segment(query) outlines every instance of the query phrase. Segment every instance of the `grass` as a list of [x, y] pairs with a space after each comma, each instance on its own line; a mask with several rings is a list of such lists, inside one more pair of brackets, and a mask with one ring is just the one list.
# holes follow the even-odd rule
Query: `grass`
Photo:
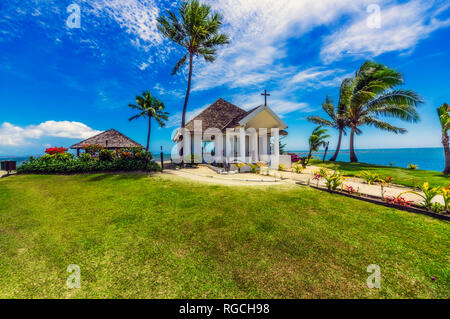
[[[262, 187], [254, 188], [214, 186], [160, 177], [133, 175], [98, 174], [65, 176], [16, 176], [0, 179], [0, 298], [338, 298], [449, 298], [449, 224], [429, 217], [391, 209], [304, 187]], [[366, 267], [371, 264], [380, 265], [382, 274], [381, 289], [368, 289]], [[78, 264], [81, 269], [81, 289], [68, 289], [66, 285], [68, 264]]]
[[411, 187], [415, 187], [429, 181], [431, 186], [446, 186], [450, 185], [450, 177], [442, 174], [442, 172], [421, 170], [413, 170], [405, 168], [386, 166], [382, 166], [363, 163], [333, 162], [325, 161], [325, 164], [320, 160], [310, 160], [311, 165], [319, 166], [341, 171], [348, 176], [356, 176], [362, 171], [371, 171], [372, 173], [376, 173], [384, 177], [394, 177], [393, 183], [396, 184]]

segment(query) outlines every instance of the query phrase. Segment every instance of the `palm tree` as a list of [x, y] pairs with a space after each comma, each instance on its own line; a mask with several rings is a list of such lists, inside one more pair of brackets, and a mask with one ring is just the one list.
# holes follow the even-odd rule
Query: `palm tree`
[[191, 86], [191, 81], [193, 69], [193, 59], [199, 55], [209, 62], [215, 62], [217, 46], [229, 43], [227, 35], [218, 33], [222, 23], [222, 17], [217, 13], [211, 13], [211, 9], [209, 5], [201, 4], [196, 0], [189, 0], [183, 2], [178, 10], [180, 18], [178, 18], [175, 12], [168, 10], [168, 18], [161, 16], [157, 19], [158, 23], [158, 28], [164, 36], [181, 46], [187, 51], [183, 57], [177, 62], [172, 71], [173, 76], [185, 65], [187, 60], [189, 61], [189, 67], [188, 82], [182, 115], [181, 127], [185, 128], [185, 120], [186, 112]]
[[354, 77], [347, 80], [348, 82], [344, 89], [344, 103], [348, 106], [346, 113], [350, 128], [350, 162], [358, 162], [354, 149], [354, 136], [359, 126], [368, 125], [384, 130], [398, 134], [402, 134], [408, 131], [403, 128], [397, 127], [379, 119], [379, 116], [384, 116], [397, 118], [409, 122], [417, 122], [419, 118], [416, 108], [422, 101], [418, 94], [410, 90], [399, 89], [394, 90], [395, 87], [403, 83], [402, 75], [398, 72], [381, 64], [373, 62], [365, 62], [356, 73]]
[[445, 167], [443, 172], [444, 176], [450, 174], [450, 154], [449, 141], [448, 130], [450, 130], [450, 106], [446, 103], [445, 103], [437, 109], [438, 114], [442, 128], [442, 143], [444, 148], [445, 160]]
[[168, 114], [170, 113], [164, 111], [165, 106], [163, 102], [154, 97], [152, 97], [150, 91], [144, 91], [141, 96], [136, 96], [136, 105], [130, 103], [128, 106], [134, 109], [138, 110], [138, 114], [135, 115], [129, 118], [129, 122], [130, 121], [140, 118], [148, 118], [148, 133], [147, 138], [146, 151], [148, 151], [149, 147], [151, 128], [151, 123], [152, 117], [159, 123], [160, 127], [164, 127], [165, 123], [164, 122], [168, 120]]
[[328, 130], [321, 127], [323, 126], [317, 126], [313, 131], [308, 141], [309, 143], [309, 153], [307, 159], [306, 164], [308, 164], [313, 152], [317, 152], [321, 146], [325, 146], [327, 144], [326, 139], [330, 137], [330, 135], [326, 134]]
[[339, 132], [338, 142], [335, 153], [329, 160], [335, 162], [339, 153], [343, 134], [346, 135], [346, 128], [349, 124], [346, 114], [347, 106], [346, 102], [349, 98], [344, 95], [349, 93], [348, 87], [351, 83], [351, 79], [347, 79], [342, 82], [340, 90], [340, 96], [338, 106], [336, 109], [331, 99], [328, 96], [323, 104], [322, 102], [322, 108], [329, 117], [330, 121], [319, 116], [307, 117], [307, 121], [308, 120], [313, 123], [334, 128], [338, 130]]

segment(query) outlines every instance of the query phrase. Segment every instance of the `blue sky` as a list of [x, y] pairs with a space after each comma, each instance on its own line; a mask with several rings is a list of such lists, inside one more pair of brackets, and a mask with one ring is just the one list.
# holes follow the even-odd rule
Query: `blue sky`
[[[246, 109], [263, 104], [262, 90], [267, 89], [270, 93], [269, 106], [282, 117], [289, 127], [288, 150], [306, 149], [307, 138], [314, 126], [305, 120], [306, 115], [322, 114], [320, 104], [328, 94], [337, 101], [340, 82], [355, 71], [364, 60], [372, 59], [399, 70], [404, 76], [405, 88], [417, 91], [427, 102], [420, 107], [421, 123], [413, 124], [391, 121], [408, 129], [406, 135], [396, 135], [365, 127], [356, 140], [356, 148], [440, 147], [440, 131], [435, 109], [445, 101], [450, 101], [448, 86], [450, 70], [450, 25], [448, 1], [433, 1], [277, 0], [218, 0], [205, 2], [224, 15], [223, 31], [231, 37], [231, 43], [221, 49], [216, 62], [211, 64], [198, 59], [194, 65], [193, 90], [188, 106], [189, 116], [193, 116], [220, 97]], [[176, 8], [178, 1], [134, 0], [2, 0], [0, 8], [0, 156], [40, 154], [48, 146], [68, 146], [97, 132], [114, 128], [145, 145], [146, 121], [127, 122], [133, 111], [127, 107], [137, 94], [148, 89], [163, 101], [171, 115], [167, 128], [159, 129], [154, 125], [150, 150], [157, 151], [162, 144], [167, 151], [171, 146], [170, 136], [179, 123], [186, 85], [186, 70], [175, 76], [170, 75], [171, 68], [182, 55], [181, 50], [163, 38], [156, 28], [156, 17], [169, 8]], [[69, 28], [66, 24], [69, 14], [66, 9], [73, 2], [81, 8], [81, 28]], [[378, 29], [373, 8], [380, 8]], [[337, 133], [332, 131], [331, 148], [335, 143]], [[345, 137], [343, 147], [349, 147]]]

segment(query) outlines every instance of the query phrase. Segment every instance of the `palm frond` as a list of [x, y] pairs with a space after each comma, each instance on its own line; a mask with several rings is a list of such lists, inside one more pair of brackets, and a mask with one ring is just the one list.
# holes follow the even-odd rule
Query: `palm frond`
[[398, 134], [403, 134], [407, 132], [407, 130], [406, 129], [394, 126], [386, 122], [380, 120], [373, 117], [367, 116], [366, 116], [361, 119], [361, 124], [365, 124], [367, 125], [376, 127], [376, 128], [391, 132]]
[[314, 116], [310, 117], [306, 117], [307, 120], [315, 124], [321, 125], [324, 126], [334, 127], [335, 125], [334, 123], [328, 120], [322, 118], [318, 116]]
[[176, 64], [172, 70], [171, 75], [176, 75], [174, 74], [178, 73], [179, 69], [186, 63], [187, 57], [188, 54], [185, 54]]

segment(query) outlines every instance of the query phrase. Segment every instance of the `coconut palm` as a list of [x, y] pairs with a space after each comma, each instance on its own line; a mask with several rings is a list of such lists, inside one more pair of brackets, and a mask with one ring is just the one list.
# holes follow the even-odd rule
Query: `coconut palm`
[[168, 119], [168, 114], [170, 113], [164, 111], [165, 106], [163, 102], [156, 98], [151, 96], [150, 91], [144, 91], [141, 96], [136, 96], [136, 104], [129, 104], [128, 106], [138, 111], [139, 113], [129, 118], [129, 122], [130, 121], [140, 118], [148, 118], [148, 133], [147, 138], [146, 151], [148, 151], [149, 147], [151, 128], [151, 122], [153, 117], [157, 121], [160, 127], [164, 127], [165, 123]]
[[217, 13], [212, 13], [209, 5], [201, 4], [196, 0], [183, 1], [178, 10], [179, 18], [175, 12], [168, 10], [168, 17], [161, 16], [157, 19], [158, 23], [158, 28], [164, 36], [181, 46], [187, 51], [183, 57], [177, 62], [172, 71], [172, 75], [175, 75], [188, 60], [189, 66], [188, 81], [182, 115], [181, 127], [185, 128], [185, 116], [191, 88], [191, 82], [193, 70], [193, 61], [194, 57], [201, 56], [208, 62], [213, 62], [216, 58], [217, 47], [221, 45], [229, 43], [227, 35], [218, 32], [222, 24], [222, 17]]
[[[348, 86], [352, 83], [351, 79], [347, 79], [342, 82], [340, 90], [340, 95], [338, 104], [337, 109], [333, 104], [331, 98], [327, 97], [324, 103], [322, 103], [322, 108], [329, 117], [330, 121], [319, 116], [307, 117], [310, 122], [324, 126], [331, 127], [337, 129], [339, 133], [338, 142], [335, 153], [330, 159], [330, 161], [336, 161], [337, 157], [339, 153], [343, 134], [346, 135], [346, 128], [350, 125], [347, 116], [346, 118], [347, 103], [348, 97], [345, 95], [349, 93]], [[356, 132], [359, 133], [359, 130]]]
[[360, 126], [367, 125], [398, 134], [407, 133], [406, 129], [394, 126], [380, 119], [379, 116], [392, 117], [397, 118], [409, 122], [415, 122], [419, 120], [419, 116], [416, 107], [423, 102], [417, 93], [410, 90], [398, 89], [394, 90], [395, 87], [403, 83], [402, 75], [398, 72], [381, 64], [373, 62], [365, 62], [356, 73], [354, 77], [347, 80], [349, 85], [344, 88], [344, 103], [348, 106], [346, 113], [350, 128], [350, 162], [358, 162], [354, 149], [354, 136]]
[[450, 154], [449, 141], [448, 130], [450, 130], [450, 106], [446, 103], [445, 103], [437, 109], [438, 114], [440, 121], [442, 129], [442, 143], [444, 148], [445, 160], [445, 167], [443, 173], [444, 174], [446, 175], [450, 174]]
[[308, 155], [306, 164], [310, 162], [309, 161], [312, 155], [312, 152], [317, 152], [321, 146], [326, 146], [327, 142], [325, 140], [331, 136], [327, 134], [328, 130], [323, 128], [321, 127], [323, 126], [317, 126], [313, 131], [308, 141], [309, 143], [309, 153]]

